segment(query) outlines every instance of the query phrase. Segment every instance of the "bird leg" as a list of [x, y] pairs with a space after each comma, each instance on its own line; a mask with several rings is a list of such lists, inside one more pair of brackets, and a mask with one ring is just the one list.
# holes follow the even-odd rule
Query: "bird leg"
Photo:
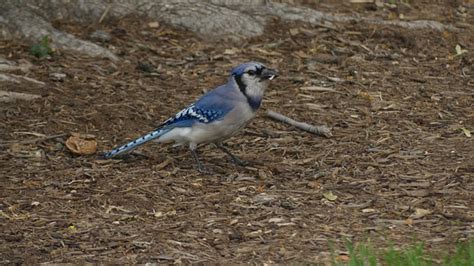
[[215, 145], [231, 157], [231, 160], [236, 164], [241, 166], [245, 166], [249, 164], [250, 163], [237, 157], [233, 154], [231, 153], [229, 149], [225, 147], [222, 143], [218, 143]]
[[190, 144], [190, 150], [195, 160], [197, 165], [197, 169], [200, 173], [207, 174], [211, 174], [211, 172], [204, 168], [199, 159], [196, 150], [196, 146], [191, 146]]

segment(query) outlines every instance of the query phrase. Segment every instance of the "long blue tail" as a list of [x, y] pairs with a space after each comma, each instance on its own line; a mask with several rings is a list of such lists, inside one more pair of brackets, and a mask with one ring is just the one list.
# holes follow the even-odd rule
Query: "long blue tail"
[[112, 158], [124, 153], [128, 152], [150, 141], [160, 137], [161, 136], [166, 133], [171, 129], [168, 128], [160, 128], [134, 140], [111, 151], [103, 155], [107, 159]]

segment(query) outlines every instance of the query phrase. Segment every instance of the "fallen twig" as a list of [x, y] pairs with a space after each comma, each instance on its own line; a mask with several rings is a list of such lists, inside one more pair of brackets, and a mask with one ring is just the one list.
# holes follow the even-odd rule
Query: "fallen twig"
[[32, 100], [42, 97], [39, 95], [30, 94], [24, 93], [12, 92], [0, 90], [0, 102], [11, 102], [15, 100]]
[[30, 82], [40, 85], [44, 86], [45, 84], [46, 83], [28, 77], [16, 75], [14, 74], [0, 74], [0, 81], [3, 81], [17, 83], [21, 83], [21, 79]]
[[30, 78], [25, 76], [21, 76], [13, 74], [11, 74], [11, 76], [18, 79], [22, 79], [26, 81], [34, 83], [40, 85], [44, 86], [45, 84], [44, 82], [36, 80], [37, 79]]
[[28, 72], [28, 71], [32, 66], [33, 65], [29, 62], [23, 59], [18, 60], [21, 62], [19, 64], [15, 62], [11, 61], [5, 59], [0, 57], [0, 72], [8, 72], [21, 70], [19, 71], [24, 72]]
[[333, 136], [330, 130], [327, 126], [321, 125], [323, 126], [314, 126], [303, 122], [299, 122], [294, 120], [279, 113], [270, 110], [268, 111], [267, 112], [267, 116], [273, 119], [281, 122], [286, 123], [300, 129], [317, 135], [321, 135], [329, 138], [329, 137]]
[[302, 87], [299, 89], [307, 91], [324, 92], [329, 92], [342, 94], [342, 92], [338, 91], [335, 90], [335, 89], [327, 87], [313, 86], [310, 86], [306, 87]]

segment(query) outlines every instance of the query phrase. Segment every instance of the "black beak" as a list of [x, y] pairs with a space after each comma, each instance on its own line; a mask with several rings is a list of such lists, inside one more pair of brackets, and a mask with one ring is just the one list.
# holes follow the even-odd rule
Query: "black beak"
[[261, 73], [261, 80], [272, 80], [277, 77], [278, 77], [278, 72], [275, 70], [267, 68], [264, 68]]

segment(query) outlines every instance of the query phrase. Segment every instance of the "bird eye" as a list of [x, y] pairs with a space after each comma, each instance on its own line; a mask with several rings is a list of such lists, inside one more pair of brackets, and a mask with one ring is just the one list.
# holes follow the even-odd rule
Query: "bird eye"
[[256, 71], [251, 70], [247, 71], [247, 74], [251, 76], [253, 76], [257, 73], [254, 72]]

